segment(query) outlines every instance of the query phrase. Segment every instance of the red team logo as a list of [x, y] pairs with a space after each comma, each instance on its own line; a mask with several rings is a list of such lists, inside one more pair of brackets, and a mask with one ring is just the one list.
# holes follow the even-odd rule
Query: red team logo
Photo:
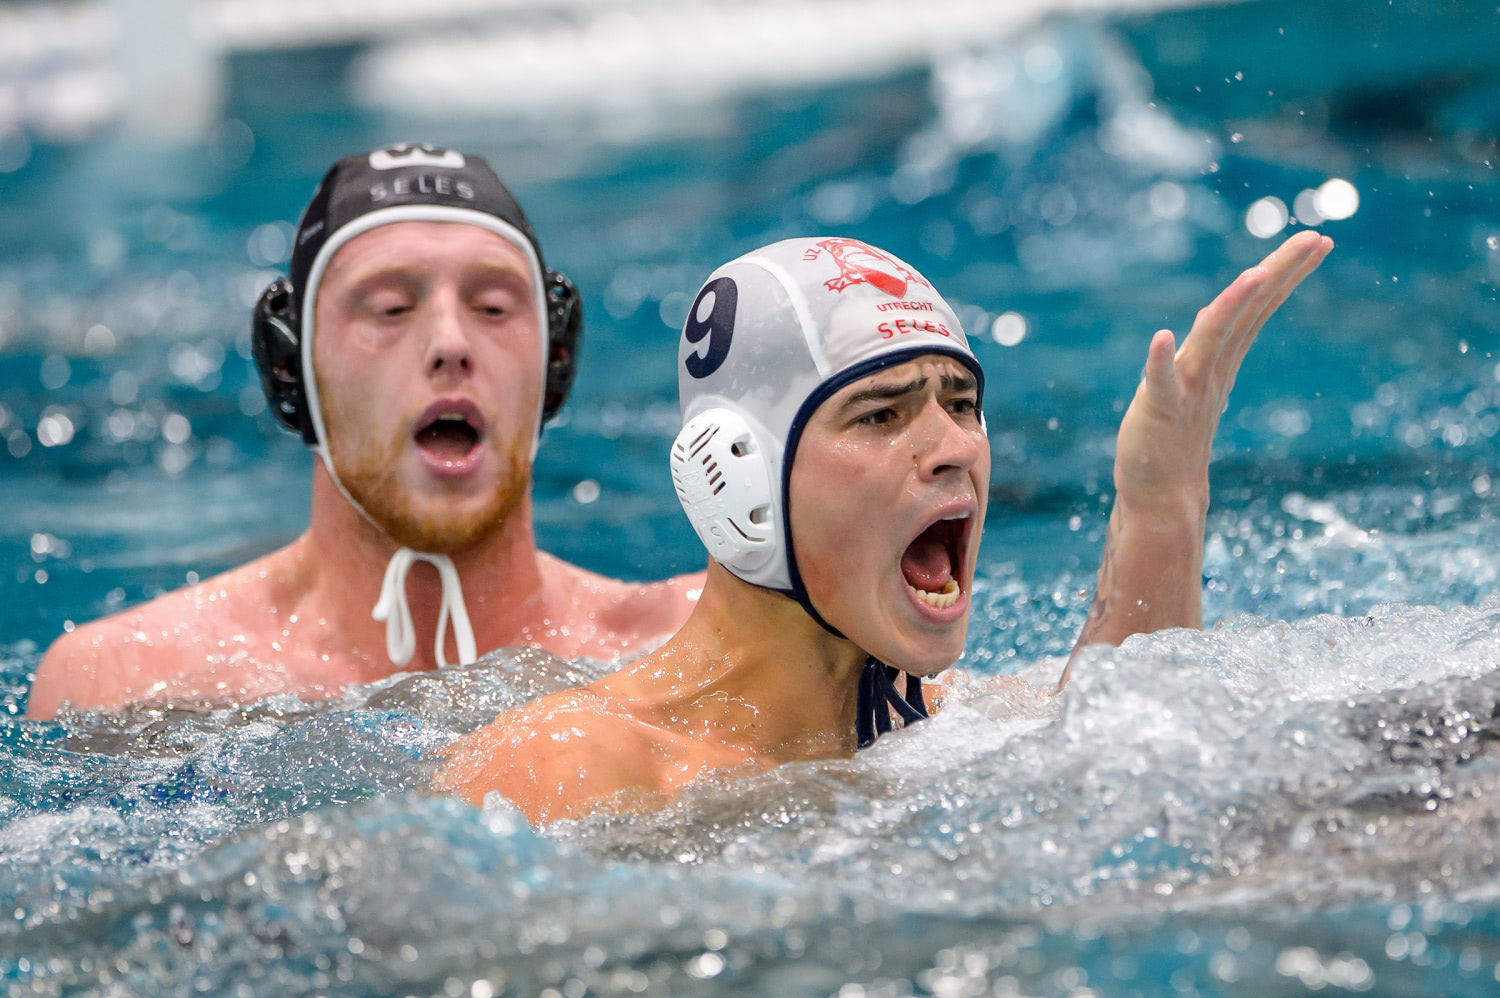
[[856, 284], [868, 284], [897, 299], [904, 298], [911, 283], [931, 287], [924, 279], [889, 255], [858, 240], [847, 238], [831, 238], [818, 243], [804, 254], [804, 261], [816, 260], [825, 250], [839, 268], [840, 274], [824, 283], [830, 291], [839, 291]]
[[[821, 241], [804, 253], [803, 261], [814, 262], [826, 251], [839, 269], [839, 274], [824, 284], [831, 291], [840, 292], [854, 285], [867, 284], [898, 300], [878, 304], [874, 307], [881, 312], [934, 311], [933, 302], [924, 300], [903, 301], [911, 285], [918, 285], [932, 290], [931, 285], [915, 272], [881, 250], [854, 239], [840, 237]], [[932, 319], [903, 316], [879, 322], [875, 329], [882, 340], [913, 333], [928, 333], [949, 337], [953, 335], [945, 323]]]

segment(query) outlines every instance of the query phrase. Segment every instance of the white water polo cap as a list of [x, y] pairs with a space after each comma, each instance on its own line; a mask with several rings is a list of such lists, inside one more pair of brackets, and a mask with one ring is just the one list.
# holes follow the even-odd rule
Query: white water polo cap
[[683, 428], [671, 447], [671, 471], [679, 499], [711, 557], [745, 582], [787, 593], [827, 627], [806, 596], [794, 558], [786, 512], [790, 468], [803, 427], [822, 402], [851, 382], [925, 354], [951, 355], [975, 374], [982, 400], [983, 374], [954, 311], [919, 272], [889, 253], [852, 238], [801, 238], [781, 241], [743, 255], [715, 270], [700, 290], [685, 321], [679, 345], [678, 370]]

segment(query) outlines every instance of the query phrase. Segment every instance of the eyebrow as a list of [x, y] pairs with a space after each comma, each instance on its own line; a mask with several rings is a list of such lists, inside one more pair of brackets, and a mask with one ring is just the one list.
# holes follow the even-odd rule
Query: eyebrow
[[382, 286], [394, 284], [408, 286], [420, 283], [421, 277], [411, 269], [398, 266], [385, 266], [360, 276], [349, 284], [345, 290], [346, 294], [357, 295], [365, 293]]
[[[922, 375], [905, 383], [877, 385], [854, 392], [839, 405], [839, 411], [847, 411], [866, 403], [891, 401], [923, 390], [927, 384], [927, 378]], [[962, 374], [942, 374], [939, 379], [940, 388], [945, 391], [977, 391], [977, 380], [966, 372]]]
[[[409, 287], [426, 285], [431, 279], [421, 268], [398, 264], [384, 266], [363, 275], [348, 286], [348, 293], [361, 294], [382, 286], [394, 284]], [[529, 291], [531, 285], [530, 275], [507, 262], [481, 259], [474, 261], [474, 271], [464, 277], [464, 284], [472, 283], [473, 277], [478, 276], [481, 281], [499, 279], [503, 282]]]

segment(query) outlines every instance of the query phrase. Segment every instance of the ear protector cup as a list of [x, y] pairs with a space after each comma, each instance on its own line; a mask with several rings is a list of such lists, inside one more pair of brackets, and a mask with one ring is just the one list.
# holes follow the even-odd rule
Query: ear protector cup
[[548, 363], [543, 408], [543, 422], [552, 419], [561, 408], [569, 395], [576, 373], [576, 357], [582, 341], [584, 314], [581, 299], [574, 285], [566, 275], [549, 269], [544, 272], [544, 286], [547, 299], [548, 333]]
[[[307, 406], [301, 355], [300, 324], [293, 310], [294, 289], [290, 279], [282, 277], [272, 282], [262, 293], [256, 304], [252, 322], [251, 348], [267, 403], [278, 422], [289, 431], [296, 432], [309, 445], [318, 443]], [[544, 272], [548, 325], [548, 351], [547, 380], [544, 390], [543, 421], [552, 419], [565, 402], [576, 375], [576, 359], [583, 332], [583, 309], [577, 290], [566, 275], [549, 269]]]
[[685, 424], [672, 445], [669, 459], [671, 474], [677, 495], [694, 529], [712, 558], [739, 574], [752, 576], [776, 555], [779, 526], [774, 511], [774, 472], [768, 455], [744, 415], [728, 408], [713, 408], [697, 414]]
[[292, 310], [293, 290], [288, 278], [278, 278], [263, 291], [255, 306], [251, 342], [252, 354], [268, 406], [276, 419], [287, 430], [298, 433], [306, 444], [316, 444], [316, 436], [308, 413], [302, 379], [300, 341], [295, 317]]

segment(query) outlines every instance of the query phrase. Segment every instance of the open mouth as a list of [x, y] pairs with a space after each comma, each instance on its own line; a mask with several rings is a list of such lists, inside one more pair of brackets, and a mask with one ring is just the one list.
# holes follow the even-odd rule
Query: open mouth
[[961, 591], [959, 580], [963, 571], [963, 560], [973, 519], [971, 514], [966, 511], [936, 521], [924, 530], [909, 544], [901, 559], [901, 570], [907, 586], [920, 601], [936, 609], [947, 609], [958, 601]]
[[441, 460], [454, 461], [464, 458], [474, 450], [482, 438], [483, 419], [470, 402], [434, 404], [422, 417], [414, 434], [415, 443], [426, 452]]

